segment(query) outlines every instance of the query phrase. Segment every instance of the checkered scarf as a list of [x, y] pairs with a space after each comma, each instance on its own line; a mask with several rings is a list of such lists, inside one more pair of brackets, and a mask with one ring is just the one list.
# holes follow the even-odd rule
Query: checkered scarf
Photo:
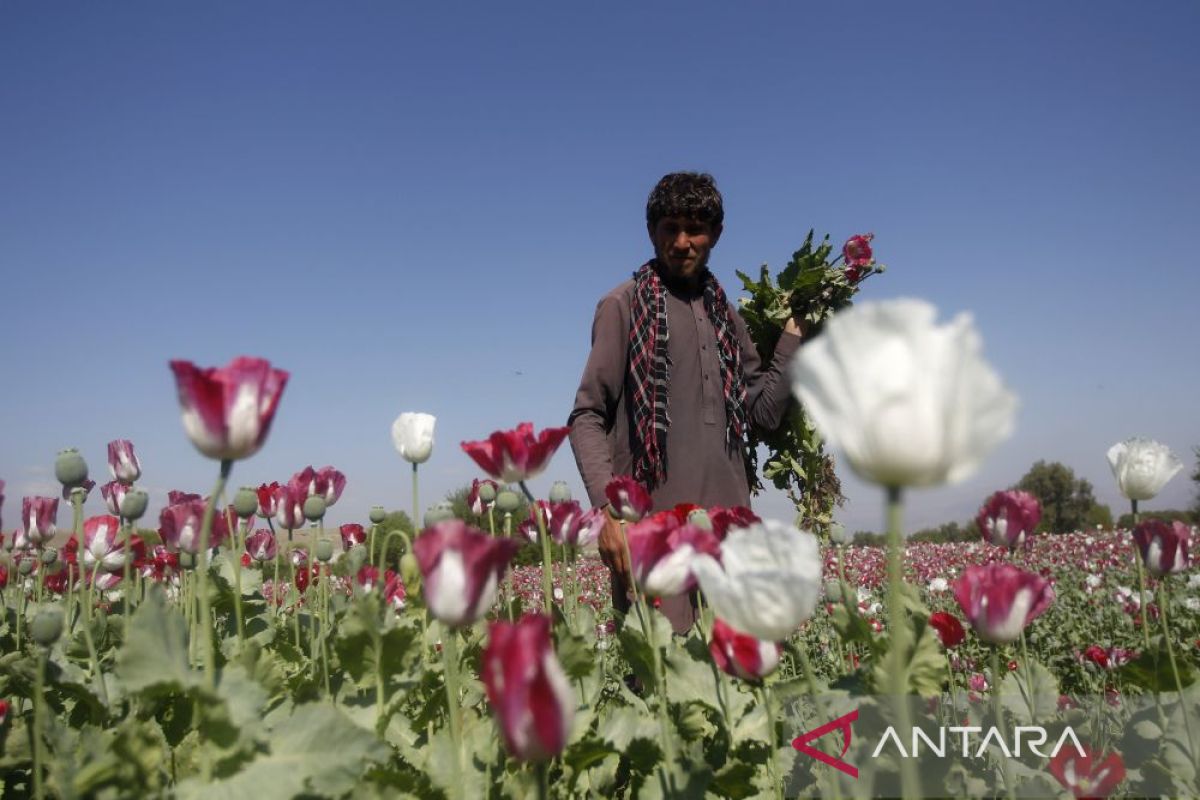
[[[666, 478], [666, 436], [670, 421], [668, 413], [668, 394], [671, 364], [668, 352], [669, 335], [664, 286], [651, 260], [635, 271], [629, 337], [629, 370], [634, 443], [634, 478], [652, 489]], [[721, 367], [723, 392], [727, 418], [726, 447], [731, 448], [742, 445], [746, 428], [745, 403], [747, 394], [739, 346], [727, 298], [716, 277], [706, 270], [703, 279], [703, 302], [707, 315], [715, 330]]]

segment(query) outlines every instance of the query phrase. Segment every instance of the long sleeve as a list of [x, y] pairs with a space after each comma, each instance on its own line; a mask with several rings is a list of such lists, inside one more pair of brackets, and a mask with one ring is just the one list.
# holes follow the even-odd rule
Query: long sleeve
[[597, 306], [592, 328], [590, 352], [568, 421], [572, 449], [591, 502], [595, 507], [606, 503], [604, 489], [613, 476], [613, 463], [609, 440], [623, 391], [626, 368], [626, 348], [629, 326], [628, 310], [618, 292], [613, 292], [601, 299]]
[[734, 312], [734, 323], [742, 351], [743, 369], [747, 382], [747, 402], [750, 422], [761, 430], [772, 431], [778, 428], [784, 420], [791, 397], [788, 368], [791, 358], [801, 343], [801, 338], [795, 334], [781, 333], [771, 362], [764, 368], [744, 321], [739, 314]]

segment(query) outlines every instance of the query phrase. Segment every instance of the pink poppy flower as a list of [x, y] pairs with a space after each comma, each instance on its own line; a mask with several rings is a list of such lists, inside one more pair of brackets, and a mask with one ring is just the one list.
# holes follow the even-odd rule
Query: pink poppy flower
[[430, 613], [439, 620], [453, 627], [468, 625], [479, 619], [496, 600], [500, 579], [521, 544], [512, 539], [494, 538], [469, 526], [460, 520], [448, 520], [436, 524], [423, 532], [411, 544], [423, 578], [423, 594]]
[[545, 469], [554, 453], [570, 431], [568, 427], [548, 428], [535, 435], [532, 423], [524, 422], [512, 430], [494, 432], [485, 440], [460, 443], [462, 449], [491, 477], [503, 483], [511, 483], [528, 480], [541, 473]]
[[707, 554], [717, 558], [721, 545], [713, 533], [691, 524], [682, 523], [672, 511], [658, 513], [629, 527], [627, 533], [633, 577], [649, 595], [661, 597], [682, 594], [696, 587], [696, 580], [691, 568], [693, 559], [699, 554]]
[[620, 475], [612, 478], [605, 487], [605, 496], [611, 507], [614, 515], [631, 523], [637, 522], [650, 512], [653, 505], [652, 499], [645, 487], [630, 476]]
[[[159, 535], [163, 543], [172, 550], [195, 554], [199, 552], [201, 544], [201, 528], [206, 505], [205, 500], [192, 500], [163, 508], [160, 517]], [[230, 535], [224, 514], [214, 512], [208, 546], [213, 547], [220, 545]]]
[[222, 368], [199, 368], [190, 361], [172, 360], [170, 365], [175, 377], [185, 431], [195, 447], [207, 457], [223, 460], [248, 458], [260, 449], [268, 433], [281, 396], [290, 374], [272, 367], [268, 360], [239, 356]]
[[767, 641], [739, 632], [719, 618], [714, 623], [710, 645], [710, 652], [717, 666], [727, 673], [744, 680], [752, 681], [761, 679], [772, 673], [779, 665], [782, 652], [782, 644]]
[[1080, 755], [1074, 747], [1064, 747], [1049, 761], [1048, 770], [1062, 786], [1078, 798], [1089, 797], [1105, 797], [1113, 793], [1126, 776], [1123, 760], [1119, 753], [1113, 753], [1104, 758], [1089, 747], [1083, 746], [1084, 755]]
[[355, 546], [365, 544], [367, 537], [364, 527], [360, 524], [354, 523], [347, 523], [340, 526], [339, 531], [344, 551], [348, 551]]
[[269, 529], [261, 528], [247, 536], [245, 544], [246, 553], [255, 561], [261, 563], [275, 560], [277, 553], [277, 542], [275, 537]]
[[139, 478], [141, 474], [140, 462], [135, 454], [133, 444], [129, 440], [119, 439], [108, 442], [107, 446], [108, 460], [110, 472], [115, 480], [127, 485], [131, 484]]
[[113, 480], [101, 486], [101, 495], [110, 514], [117, 517], [121, 516], [120, 505], [131, 486], [118, 480]]
[[482, 677], [489, 701], [493, 708], [508, 751], [514, 758], [524, 761], [542, 761], [552, 759], [564, 750], [572, 725], [576, 702], [568, 680], [553, 649], [550, 620], [541, 614], [526, 614], [516, 623], [500, 621], [491, 623], [487, 644], [482, 655]]
[[1138, 524], [1133, 533], [1133, 538], [1147, 568], [1153, 575], [1158, 576], [1184, 571], [1189, 565], [1189, 548], [1190, 532], [1188, 526], [1178, 521], [1171, 522], [1155, 519], [1148, 519]]
[[24, 497], [22, 501], [22, 522], [26, 539], [31, 544], [36, 546], [51, 539], [55, 534], [59, 500], [51, 497]]
[[1041, 577], [1008, 564], [991, 564], [986, 566], [969, 566], [953, 585], [954, 594], [967, 619], [981, 638], [994, 644], [1014, 642], [1027, 625], [1049, 608], [1055, 597], [1053, 588]]
[[976, 519], [979, 528], [985, 538], [994, 544], [1014, 549], [1023, 544], [1027, 544], [1041, 518], [1041, 507], [1036, 497], [1029, 493], [1021, 491], [998, 491], [993, 494], [978, 511]]

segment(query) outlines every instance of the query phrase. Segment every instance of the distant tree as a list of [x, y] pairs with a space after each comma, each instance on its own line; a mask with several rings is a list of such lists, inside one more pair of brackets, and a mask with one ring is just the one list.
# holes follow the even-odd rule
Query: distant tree
[[856, 531], [851, 540], [851, 544], [858, 546], [885, 546], [887, 539], [886, 535], [882, 533], [876, 533], [869, 531]]
[[1064, 533], [1081, 529], [1087, 525], [1089, 515], [1096, 505], [1092, 485], [1085, 479], [1076, 478], [1073, 470], [1058, 462], [1047, 462], [1039, 459], [1019, 481], [1016, 488], [1029, 492], [1037, 497], [1042, 507], [1042, 520], [1038, 530], [1056, 533]]
[[1114, 527], [1112, 512], [1108, 505], [1104, 504], [1096, 503], [1086, 515], [1085, 524], [1086, 528], [1095, 528], [1109, 530]]
[[[450, 503], [456, 517], [485, 532], [491, 532], [491, 524], [487, 512], [477, 515], [470, 508], [467, 501], [470, 491], [470, 486], [466, 485], [450, 492], [445, 497], [445, 501]], [[519, 504], [516, 510], [511, 513], [511, 531], [513, 536], [525, 543], [531, 543], [519, 530], [520, 523], [531, 518], [528, 502], [518, 486], [507, 487], [519, 497]], [[513, 559], [513, 565], [524, 566], [541, 563], [541, 548], [531, 546], [522, 548]], [[493, 517], [496, 535], [503, 536], [505, 532], [505, 514], [497, 510], [493, 510]]]
[[937, 527], [924, 529], [916, 532], [909, 537], [910, 542], [944, 543], [972, 541], [980, 538], [978, 526], [972, 521], [963, 526], [956, 522], [949, 522]]

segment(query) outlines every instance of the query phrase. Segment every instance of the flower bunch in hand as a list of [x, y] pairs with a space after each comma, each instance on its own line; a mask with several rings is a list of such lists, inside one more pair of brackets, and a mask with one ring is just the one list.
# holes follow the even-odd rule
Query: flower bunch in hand
[[[795, 318], [800, 324], [806, 340], [818, 334], [827, 318], [850, 304], [865, 279], [886, 269], [875, 261], [871, 233], [852, 235], [836, 255], [828, 235], [816, 246], [812, 230], [779, 275], [773, 276], [769, 267], [763, 264], [757, 281], [739, 270], [738, 274], [749, 297], [740, 298], [740, 310], [763, 363], [771, 363], [779, 337], [789, 319]], [[844, 500], [831, 458], [825, 452], [820, 438], [802, 408], [794, 408], [788, 421], [771, 433], [750, 430], [748, 476], [753, 491], [763, 489], [758, 473], [756, 449], [762, 443], [769, 451], [761, 472], [779, 489], [787, 493], [802, 517], [802, 528], [822, 529], [832, 521], [832, 509]]]

